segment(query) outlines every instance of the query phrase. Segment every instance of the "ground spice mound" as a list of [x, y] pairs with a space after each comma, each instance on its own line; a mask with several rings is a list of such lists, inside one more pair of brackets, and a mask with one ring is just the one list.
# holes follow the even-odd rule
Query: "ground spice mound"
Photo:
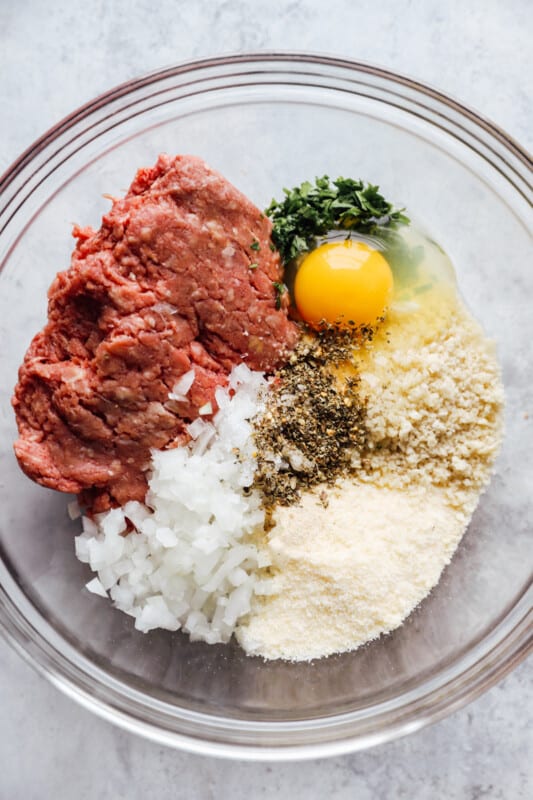
[[[277, 372], [272, 389], [267, 398], [265, 413], [257, 420], [255, 435], [258, 465], [254, 483], [263, 491], [266, 507], [275, 504], [291, 505], [299, 499], [301, 491], [320, 484], [331, 483], [341, 474], [350, 470], [353, 452], [363, 449], [366, 439], [365, 404], [358, 391], [359, 383], [356, 370], [356, 349], [371, 338], [373, 330], [366, 328], [355, 332], [326, 329], [313, 334], [304, 333], [287, 364]], [[328, 501], [323, 493], [323, 503]]]

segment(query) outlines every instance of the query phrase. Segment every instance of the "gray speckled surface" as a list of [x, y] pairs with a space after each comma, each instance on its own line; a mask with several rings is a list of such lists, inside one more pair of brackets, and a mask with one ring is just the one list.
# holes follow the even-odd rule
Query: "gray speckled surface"
[[[0, 127], [0, 172], [44, 130], [82, 103], [115, 84], [173, 62], [225, 52], [259, 49], [291, 49], [320, 51], [374, 62], [421, 79], [459, 98], [499, 124], [526, 147], [532, 144], [530, 39], [533, 23], [533, 10], [529, 0], [491, 0], [410, 2], [337, 0], [323, 1], [161, 0], [156, 4], [142, 0], [107, 2], [5, 0], [0, 3], [0, 95], [3, 123]], [[527, 663], [467, 708], [415, 735], [361, 754], [303, 764], [259, 765], [220, 761], [168, 750], [118, 730], [81, 709], [36, 674], [5, 646], [0, 646], [0, 797], [15, 800], [87, 798], [236, 798], [301, 796], [369, 799], [394, 798], [523, 798], [531, 796], [533, 740], [526, 701], [531, 692], [531, 668]]]

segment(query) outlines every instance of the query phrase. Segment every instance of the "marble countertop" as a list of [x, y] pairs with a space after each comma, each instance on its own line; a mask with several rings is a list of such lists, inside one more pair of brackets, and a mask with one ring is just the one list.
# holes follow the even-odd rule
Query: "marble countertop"
[[[18, 3], [0, 2], [0, 173], [41, 133], [78, 106], [112, 86], [150, 70], [176, 62], [228, 52], [280, 49], [323, 52], [375, 63], [409, 75], [449, 93], [491, 119], [530, 149], [533, 141], [531, 32], [533, 28], [533, 9], [529, 0], [454, 0], [398, 1], [334, 0], [160, 0], [155, 4], [146, 0], [48, 0], [24, 0]], [[134, 799], [147, 797], [200, 799], [304, 796], [382, 800], [390, 798], [502, 799], [529, 798], [533, 790], [531, 710], [531, 664], [522, 664], [500, 684], [459, 712], [419, 733], [366, 752], [328, 760], [272, 765], [223, 761], [166, 749], [119, 730], [74, 704], [34, 672], [4, 644], [0, 643], [0, 796], [9, 800]]]

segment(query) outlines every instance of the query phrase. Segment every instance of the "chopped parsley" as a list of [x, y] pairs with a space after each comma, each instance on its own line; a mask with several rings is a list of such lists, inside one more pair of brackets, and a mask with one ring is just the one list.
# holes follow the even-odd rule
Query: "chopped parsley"
[[379, 187], [362, 181], [340, 177], [332, 182], [326, 175], [312, 183], [307, 181], [292, 189], [284, 189], [285, 198], [279, 202], [273, 199], [266, 212], [273, 224], [272, 239], [281, 255], [283, 262], [287, 264], [301, 254], [315, 247], [319, 238], [324, 237], [333, 230], [346, 230], [349, 235], [352, 231], [372, 235], [393, 231], [409, 222], [409, 218], [403, 213], [403, 209], [396, 209], [378, 191]]
[[275, 306], [277, 310], [281, 309], [281, 303], [282, 295], [287, 291], [287, 287], [284, 283], [276, 281], [272, 284], [276, 291], [276, 297]]
[[251, 249], [257, 252], [258, 251], [260, 250], [260, 244], [258, 240], [256, 239], [254, 239], [250, 246]]
[[250, 270], [254, 270], [258, 268], [259, 264], [255, 262], [248, 265]]

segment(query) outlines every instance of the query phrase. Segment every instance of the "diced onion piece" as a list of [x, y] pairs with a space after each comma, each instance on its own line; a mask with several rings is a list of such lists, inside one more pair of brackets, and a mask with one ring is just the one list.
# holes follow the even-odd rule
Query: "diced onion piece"
[[88, 590], [93, 593], [100, 596], [104, 597], [108, 597], [107, 593], [98, 577], [95, 577], [85, 585]]
[[167, 397], [172, 400], [185, 400], [188, 393], [193, 385], [195, 378], [195, 370], [192, 369], [182, 375], [174, 385], [172, 390]]

